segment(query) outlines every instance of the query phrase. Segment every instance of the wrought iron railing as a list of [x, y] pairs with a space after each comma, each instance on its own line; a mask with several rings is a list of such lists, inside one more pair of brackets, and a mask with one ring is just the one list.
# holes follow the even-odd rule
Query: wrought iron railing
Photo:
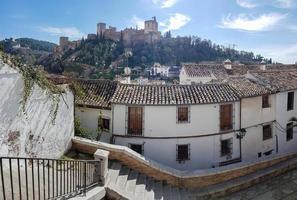
[[11, 199], [33, 200], [38, 199], [59, 199], [72, 197], [86, 192], [90, 188], [100, 183], [100, 161], [94, 160], [70, 160], [50, 159], [30, 158], [0, 157], [0, 181], [1, 185], [0, 190], [0, 199], [6, 200]]

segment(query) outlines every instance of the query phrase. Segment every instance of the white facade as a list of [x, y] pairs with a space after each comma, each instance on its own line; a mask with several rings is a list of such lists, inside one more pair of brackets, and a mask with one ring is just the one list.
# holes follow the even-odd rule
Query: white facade
[[[81, 107], [76, 106], [75, 109], [75, 116], [79, 119], [81, 127], [85, 129], [90, 135], [91, 138], [95, 138], [97, 137], [99, 132], [98, 127], [99, 117], [103, 118], [101, 119], [106, 119], [110, 121], [110, 126], [111, 124], [111, 118], [112, 120], [111, 114], [111, 110], [95, 108]], [[108, 129], [103, 129], [101, 133], [101, 138], [103, 141], [110, 142], [109, 139], [111, 135], [110, 132], [111, 125]]]
[[153, 67], [151, 69], [150, 74], [151, 76], [155, 76], [159, 75], [161, 76], [168, 77], [169, 75], [169, 68], [171, 67], [160, 65], [159, 63], [155, 63]]
[[180, 81], [180, 84], [185, 85], [187, 85], [195, 83], [207, 83], [211, 81], [216, 79], [216, 78], [213, 74], [212, 72], [210, 76], [191, 76], [187, 75], [187, 73], [185, 71], [184, 67], [182, 67], [179, 77]]
[[[131, 144], [143, 144], [143, 152], [144, 156], [180, 170], [199, 169], [215, 167], [221, 162], [234, 159], [239, 158], [239, 141], [236, 137], [236, 133], [231, 130], [221, 134], [220, 127], [220, 104], [209, 104], [205, 105], [193, 105], [189, 106], [189, 123], [177, 123], [177, 106], [144, 106], [143, 121], [143, 137], [126, 137], [127, 127], [127, 111], [128, 107], [124, 105], [113, 105], [113, 110], [114, 114], [113, 121], [113, 131], [115, 144], [127, 146]], [[182, 162], [176, 160], [176, 147], [181, 144], [190, 144], [189, 151], [190, 159]], [[228, 156], [221, 156], [220, 147], [221, 149], [221, 140], [228, 139], [232, 139], [232, 153]], [[239, 115], [239, 102], [233, 102], [233, 129], [238, 131], [239, 125], [239, 118], [234, 117]]]
[[[293, 139], [287, 141], [286, 134], [286, 127], [292, 117], [297, 117], [297, 92], [293, 90], [294, 91], [290, 91], [277, 93], [276, 98], [276, 103], [277, 101], [276, 108], [276, 120], [277, 122], [275, 126], [276, 126], [277, 137], [278, 141], [278, 152], [281, 153], [296, 152], [297, 150], [297, 137], [296, 133], [297, 129], [296, 127], [294, 127], [293, 132]], [[294, 92], [294, 109], [289, 111], [287, 110], [287, 106], [288, 92]]]
[[[276, 154], [276, 142], [275, 137], [276, 131], [274, 126], [276, 118], [276, 113], [275, 109], [276, 105], [276, 94], [271, 94], [273, 95], [269, 95], [269, 99], [270, 107], [266, 108], [262, 108], [262, 96], [253, 97], [249, 98], [243, 98], [241, 101], [241, 127], [247, 130], [246, 134], [242, 140], [242, 161], [252, 161], [265, 158], [271, 155]], [[263, 125], [271, 125], [272, 129], [272, 139], [263, 140]], [[266, 156], [265, 153], [270, 151], [272, 150], [271, 154]]]

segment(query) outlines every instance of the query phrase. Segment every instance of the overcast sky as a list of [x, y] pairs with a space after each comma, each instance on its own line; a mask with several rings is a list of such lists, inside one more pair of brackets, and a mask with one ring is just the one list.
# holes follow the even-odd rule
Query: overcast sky
[[109, 25], [122, 29], [126, 27], [142, 27], [144, 20], [156, 16], [159, 23], [159, 28], [162, 33], [170, 29], [173, 34], [182, 36], [195, 35], [205, 39], [209, 39], [218, 44], [235, 46], [239, 50], [253, 51], [259, 53], [276, 61], [287, 63], [295, 63], [297, 60], [297, 0], [25, 0], [1, 0], [0, 15], [0, 39], [12, 37], [29, 37], [37, 39], [46, 40], [57, 43], [59, 36], [68, 36], [72, 39], [78, 39], [88, 34], [96, 32], [96, 23], [101, 22], [105, 22]]

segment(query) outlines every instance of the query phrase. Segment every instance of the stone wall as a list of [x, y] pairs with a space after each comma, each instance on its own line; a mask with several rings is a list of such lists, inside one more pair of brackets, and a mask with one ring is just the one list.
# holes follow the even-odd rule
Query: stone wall
[[219, 183], [230, 180], [234, 178], [246, 175], [256, 171], [278, 163], [286, 160], [290, 158], [295, 157], [295, 154], [291, 154], [285, 155], [268, 160], [256, 163], [243, 165], [234, 165], [233, 168], [228, 168], [224, 167], [213, 169], [198, 171], [200, 170], [192, 171], [181, 171], [170, 168], [166, 166], [163, 166], [151, 160], [149, 160], [143, 157], [126, 147], [96, 142], [89, 141], [85, 139], [75, 137], [72, 141], [72, 148], [85, 153], [93, 154], [97, 149], [101, 149], [109, 151], [109, 158], [112, 159], [117, 160], [131, 168], [153, 178], [157, 180], [164, 181], [176, 186], [182, 187], [193, 188], [197, 188], [211, 185]]

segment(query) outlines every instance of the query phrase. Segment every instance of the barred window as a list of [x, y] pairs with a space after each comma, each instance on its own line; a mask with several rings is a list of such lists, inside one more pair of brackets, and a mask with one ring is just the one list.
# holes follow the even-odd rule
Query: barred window
[[294, 92], [288, 92], [287, 107], [287, 111], [293, 110], [294, 108]]
[[231, 139], [221, 140], [221, 156], [224, 156], [232, 154], [232, 138], [229, 138]]
[[263, 127], [263, 140], [271, 139], [272, 137], [272, 130], [271, 125], [266, 125], [264, 126]]
[[263, 95], [262, 98], [262, 108], [266, 108], [270, 107], [269, 99], [269, 95], [267, 94], [265, 95]]
[[293, 139], [293, 122], [291, 122], [287, 124], [286, 131], [286, 137], [287, 141], [289, 141]]
[[189, 107], [185, 106], [181, 107], [178, 107], [177, 110], [177, 115], [179, 116], [177, 116], [179, 124], [180, 123], [185, 122], [189, 122]]
[[181, 145], [177, 145], [177, 161], [181, 161], [190, 160], [189, 148], [189, 144], [183, 144]]

